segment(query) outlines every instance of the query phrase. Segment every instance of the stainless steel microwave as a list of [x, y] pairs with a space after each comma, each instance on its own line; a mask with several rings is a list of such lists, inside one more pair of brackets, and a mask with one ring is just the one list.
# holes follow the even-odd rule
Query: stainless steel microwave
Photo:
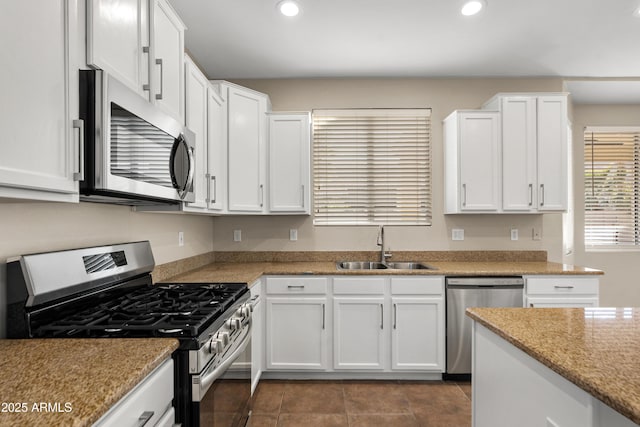
[[80, 199], [86, 201], [111, 203], [129, 205], [175, 204], [194, 201], [193, 183], [194, 167], [194, 134], [170, 116], [163, 112], [113, 77], [100, 70], [80, 70], [80, 117], [84, 126], [81, 157], [83, 161], [80, 176]]

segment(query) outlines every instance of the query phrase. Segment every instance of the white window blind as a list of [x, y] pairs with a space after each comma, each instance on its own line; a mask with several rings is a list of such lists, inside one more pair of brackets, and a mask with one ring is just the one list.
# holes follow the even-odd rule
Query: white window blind
[[584, 158], [585, 186], [585, 245], [587, 249], [637, 247], [640, 243], [639, 205], [640, 193], [640, 128], [586, 128], [584, 135], [585, 147]]
[[346, 109], [342, 110], [313, 110], [314, 224], [319, 225], [431, 225], [431, 182], [430, 109]]

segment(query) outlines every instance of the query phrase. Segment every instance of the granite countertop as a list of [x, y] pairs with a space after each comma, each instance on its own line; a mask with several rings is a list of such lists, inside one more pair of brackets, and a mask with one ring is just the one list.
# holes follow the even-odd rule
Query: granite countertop
[[467, 315], [543, 364], [636, 423], [640, 424], [640, 374], [638, 370], [640, 363], [640, 308], [469, 308]]
[[[0, 426], [91, 426], [111, 407], [154, 369], [167, 359], [178, 346], [178, 341], [174, 339], [46, 339], [0, 340], [0, 406]], [[26, 412], [15, 412], [15, 403], [26, 403]], [[49, 411], [37, 412], [40, 403], [49, 404]]]
[[176, 275], [164, 281], [179, 282], [229, 282], [252, 283], [264, 275], [297, 275], [301, 274], [322, 275], [432, 275], [463, 276], [548, 275], [592, 275], [603, 274], [600, 270], [558, 263], [537, 261], [533, 262], [488, 261], [478, 262], [456, 261], [424, 261], [436, 269], [432, 270], [397, 270], [393, 269], [375, 270], [338, 270], [334, 261], [257, 262], [245, 261], [238, 262], [214, 262], [188, 272]]

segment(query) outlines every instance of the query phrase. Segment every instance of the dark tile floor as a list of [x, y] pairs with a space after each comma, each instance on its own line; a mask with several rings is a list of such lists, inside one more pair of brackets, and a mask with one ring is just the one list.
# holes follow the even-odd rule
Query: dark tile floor
[[252, 416], [247, 427], [419, 427], [471, 427], [471, 384], [435, 381], [282, 381], [268, 380], [260, 382], [255, 394]]

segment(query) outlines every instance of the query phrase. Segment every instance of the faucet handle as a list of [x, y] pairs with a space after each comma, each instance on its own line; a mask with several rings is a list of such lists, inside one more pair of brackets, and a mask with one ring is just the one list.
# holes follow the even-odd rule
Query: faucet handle
[[382, 224], [379, 228], [377, 238], [377, 243], [375, 243], [379, 246], [382, 246], [384, 242], [384, 227]]

